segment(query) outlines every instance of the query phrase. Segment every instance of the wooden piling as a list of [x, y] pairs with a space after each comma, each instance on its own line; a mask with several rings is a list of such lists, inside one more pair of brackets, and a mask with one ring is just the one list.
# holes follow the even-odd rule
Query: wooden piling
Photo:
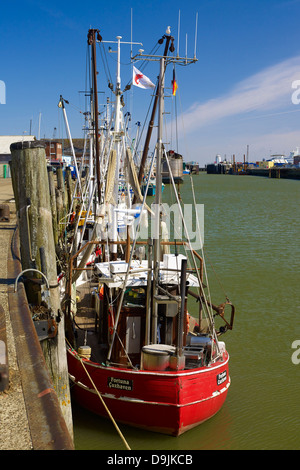
[[[11, 145], [12, 158], [11, 163], [12, 181], [17, 209], [20, 237], [20, 249], [22, 265], [22, 269], [37, 269], [46, 271], [49, 285], [49, 306], [52, 317], [55, 321], [57, 328], [56, 336], [43, 340], [41, 344], [62, 412], [71, 436], [73, 436], [73, 430], [67, 362], [66, 354], [64, 318], [61, 311], [60, 296], [57, 280], [56, 253], [52, 225], [52, 214], [44, 144], [38, 141], [29, 142], [19, 142]], [[43, 267], [41, 261], [41, 252], [45, 252]], [[26, 276], [32, 274], [28, 272]]]
[[72, 178], [71, 171], [70, 167], [67, 167], [66, 170], [66, 181], [68, 200], [68, 211], [70, 212], [72, 209], [72, 201], [73, 193], [72, 188], [73, 190]]
[[67, 196], [65, 187], [65, 183], [63, 171], [62, 167], [58, 167], [56, 170], [56, 174], [57, 184], [56, 186], [61, 193], [63, 207], [64, 211], [67, 211]]
[[58, 235], [57, 214], [56, 203], [55, 186], [54, 179], [53, 168], [48, 166], [47, 168], [48, 172], [49, 191], [50, 195], [50, 200], [52, 216], [52, 221], [53, 233], [55, 245], [56, 248], [58, 244]]
[[61, 190], [56, 187], [55, 190], [56, 205], [57, 213], [57, 218], [58, 236], [59, 236], [64, 232], [65, 224], [65, 212], [63, 202], [63, 195]]

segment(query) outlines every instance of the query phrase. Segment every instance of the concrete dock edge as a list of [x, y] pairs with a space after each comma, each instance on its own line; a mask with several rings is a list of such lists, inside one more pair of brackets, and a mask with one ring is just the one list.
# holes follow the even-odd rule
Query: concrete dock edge
[[[1, 299], [4, 299], [2, 313], [5, 308], [6, 320], [6, 327], [2, 336], [7, 339], [9, 377], [10, 387], [0, 394], [0, 422], [2, 431], [0, 438], [2, 450], [74, 450], [74, 445], [64, 420], [36, 332], [29, 307], [23, 283], [19, 281], [15, 293], [14, 288], [14, 281], [22, 270], [20, 258], [18, 231], [14, 219], [7, 228], [1, 224], [0, 231], [4, 233], [8, 248], [7, 258], [7, 273], [3, 272]], [[16, 358], [10, 360], [13, 348]], [[3, 294], [7, 285], [7, 295]], [[0, 253], [4, 257], [6, 253]], [[5, 409], [5, 413], [1, 413]]]

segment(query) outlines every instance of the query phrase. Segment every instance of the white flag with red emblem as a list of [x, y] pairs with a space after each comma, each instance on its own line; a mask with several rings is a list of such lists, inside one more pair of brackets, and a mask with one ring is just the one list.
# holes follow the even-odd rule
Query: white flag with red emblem
[[135, 67], [133, 65], [133, 78], [132, 83], [136, 86], [144, 89], [155, 88], [155, 86], [147, 76], [146, 76], [142, 73]]

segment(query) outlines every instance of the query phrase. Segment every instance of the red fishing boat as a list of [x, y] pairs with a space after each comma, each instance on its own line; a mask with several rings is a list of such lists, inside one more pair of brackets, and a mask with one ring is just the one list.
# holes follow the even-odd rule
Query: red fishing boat
[[[117, 367], [107, 367], [88, 360], [84, 362], [88, 375], [82, 365], [77, 352], [69, 349], [68, 359], [70, 368], [72, 372], [71, 379], [73, 386], [72, 393], [76, 401], [92, 412], [107, 417], [107, 411], [101, 402], [95, 389], [94, 384], [117, 422], [119, 422], [157, 432], [177, 436], [207, 420], [218, 412], [224, 403], [230, 383], [228, 367], [229, 355], [225, 350], [216, 362], [211, 365], [178, 371], [170, 370], [167, 366], [165, 371], [158, 370], [148, 371], [139, 369], [135, 370]], [[167, 355], [165, 350], [161, 351], [154, 348], [151, 353], [155, 359], [162, 353], [165, 362]], [[92, 377], [92, 383], [88, 376]], [[153, 364], [153, 369], [157, 368]]]
[[[159, 43], [165, 42], [164, 53], [158, 57], [160, 64], [160, 75], [156, 87], [153, 111], [159, 106], [157, 146], [150, 163], [150, 176], [155, 162], [157, 181], [154, 207], [146, 204], [147, 187], [143, 197], [139, 187], [143, 173], [145, 158], [141, 159], [140, 172], [136, 174], [132, 155], [126, 143], [124, 122], [121, 118], [120, 55], [121, 36], [117, 37], [118, 51], [114, 130], [106, 129], [105, 142], [95, 146], [95, 157], [107, 171], [95, 186], [102, 189], [96, 198], [93, 189], [90, 198], [77, 213], [77, 232], [72, 231], [69, 268], [67, 277], [65, 304], [68, 365], [73, 397], [80, 405], [99, 415], [112, 417], [115, 421], [157, 432], [177, 436], [207, 420], [220, 410], [225, 400], [230, 384], [228, 364], [229, 356], [224, 343], [218, 337], [233, 327], [234, 307], [227, 298], [223, 304], [215, 306], [206, 292], [206, 272], [203, 252], [199, 253], [190, 239], [181, 201], [169, 166], [170, 177], [175, 196], [177, 213], [184, 230], [184, 235], [170, 237], [166, 221], [170, 214], [162, 213], [161, 170], [162, 159], [168, 163], [168, 155], [162, 143], [162, 121], [166, 70], [169, 63], [186, 65], [196, 60], [172, 56], [168, 58], [168, 51], [174, 52], [173, 38], [168, 30]], [[142, 239], [142, 226], [145, 214], [152, 217], [153, 235]], [[96, 38], [95, 30], [89, 30], [88, 39], [94, 59]], [[146, 158], [153, 125], [152, 121], [143, 150]], [[84, 208], [90, 218], [83, 223], [81, 216]], [[130, 183], [122, 184], [125, 174], [131, 174]], [[136, 58], [140, 60], [148, 58], [140, 51]], [[197, 235], [200, 239], [201, 228], [197, 218]], [[93, 97], [97, 100], [97, 89], [94, 82]], [[195, 304], [198, 312], [190, 316], [187, 310], [195, 312]], [[110, 151], [98, 154], [101, 147]], [[91, 110], [91, 122], [97, 121]], [[98, 139], [97, 123], [94, 136]], [[96, 256], [90, 260], [96, 247]], [[98, 33], [99, 42], [104, 43]], [[91, 76], [96, 77], [95, 68]], [[221, 325], [215, 326], [219, 318]], [[126, 170], [120, 163], [127, 164]], [[230, 317], [226, 319], [228, 308]]]

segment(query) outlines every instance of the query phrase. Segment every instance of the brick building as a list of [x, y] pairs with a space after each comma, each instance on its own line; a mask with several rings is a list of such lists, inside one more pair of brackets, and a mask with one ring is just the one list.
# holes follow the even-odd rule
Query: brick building
[[50, 161], [62, 161], [62, 144], [59, 142], [51, 140], [45, 140], [46, 148], [45, 146], [46, 159]]

